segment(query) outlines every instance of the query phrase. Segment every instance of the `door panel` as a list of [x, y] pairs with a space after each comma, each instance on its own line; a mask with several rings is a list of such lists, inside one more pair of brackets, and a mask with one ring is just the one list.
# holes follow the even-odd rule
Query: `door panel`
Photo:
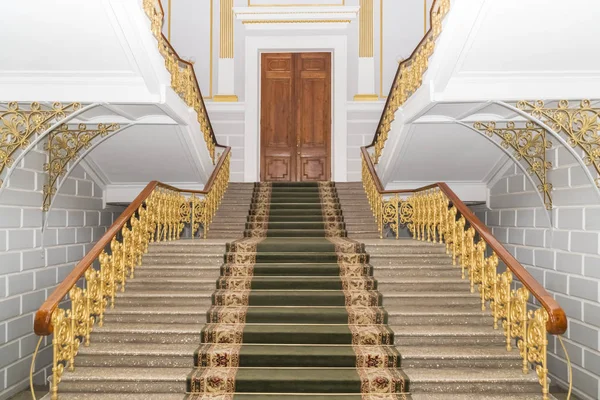
[[277, 180], [303, 181], [330, 180], [331, 160], [331, 60], [329, 53], [269, 53], [262, 55], [261, 134], [261, 179], [266, 181]]
[[295, 150], [296, 146], [294, 124], [294, 84], [292, 63], [293, 59], [291, 54], [269, 53], [262, 55], [261, 120], [261, 181], [292, 180], [295, 175]]

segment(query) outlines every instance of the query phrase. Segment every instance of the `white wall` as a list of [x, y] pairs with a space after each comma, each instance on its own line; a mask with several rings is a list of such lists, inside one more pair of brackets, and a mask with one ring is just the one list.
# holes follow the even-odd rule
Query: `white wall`
[[[33, 332], [33, 321], [34, 313], [56, 286], [65, 278], [75, 265], [102, 235], [121, 211], [122, 207], [103, 207], [102, 190], [85, 172], [82, 167], [78, 167], [68, 179], [56, 197], [49, 218], [48, 228], [42, 234], [42, 188], [46, 178], [43, 168], [47, 156], [39, 148], [27, 154], [6, 184], [7, 188], [0, 196], [0, 392], [0, 399], [6, 399], [27, 387], [31, 360], [38, 338]], [[37, 359], [35, 381], [41, 385], [51, 373], [52, 351], [50, 339], [44, 341]]]
[[[551, 160], [555, 167], [551, 172], [555, 208], [553, 212], [551, 224], [532, 186], [528, 184], [520, 169], [510, 168], [504, 176], [489, 188], [490, 192], [489, 201], [490, 209], [480, 208], [475, 210], [481, 219], [491, 228], [493, 233], [507, 248], [554, 297], [566, 312], [569, 324], [564, 340], [573, 365], [573, 381], [576, 394], [585, 399], [600, 399], [600, 353], [599, 349], [600, 315], [600, 205], [587, 181], [581, 178], [581, 167], [573, 161], [573, 157], [562, 147], [551, 149]], [[558, 340], [550, 335], [548, 366], [554, 380], [565, 385], [567, 380], [566, 361]]]
[[[210, 99], [215, 92], [218, 78], [217, 60], [218, 62], [220, 37], [219, 28], [220, 0], [162, 0], [165, 11], [165, 21], [164, 32], [167, 36], [171, 23], [171, 42], [182, 58], [195, 61], [194, 65], [204, 97]], [[387, 95], [398, 66], [398, 57], [408, 57], [429, 27], [429, 13], [433, 0], [374, 0], [374, 47], [376, 91], [383, 96]], [[244, 47], [245, 37], [249, 34], [241, 22], [236, 20], [234, 26], [235, 93], [240, 101], [244, 101]], [[356, 20], [348, 27], [348, 101], [357, 93], [358, 68], [358, 24]], [[331, 0], [311, 0], [306, 4], [337, 4], [349, 6], [359, 6], [359, 0], [346, 0], [335, 3]], [[272, 1], [251, 2], [252, 5], [265, 4], [292, 4], [301, 10], [300, 2]], [[234, 7], [248, 7], [248, 0], [234, 0]], [[383, 85], [380, 85], [380, 66], [383, 66]], [[380, 25], [381, 7], [383, 5], [383, 31]], [[212, 30], [210, 25], [211, 5], [213, 19]], [[169, 1], [172, 14], [169, 19]], [[383, 53], [379, 50], [383, 41]], [[211, 87], [211, 66], [213, 66]], [[212, 51], [210, 47], [212, 31]]]

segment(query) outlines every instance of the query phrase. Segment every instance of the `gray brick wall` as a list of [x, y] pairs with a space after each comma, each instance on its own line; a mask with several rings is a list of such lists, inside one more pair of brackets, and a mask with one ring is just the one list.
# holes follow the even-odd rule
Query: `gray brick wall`
[[[580, 179], [581, 169], [563, 148], [551, 150], [555, 167], [550, 174], [553, 191], [554, 208], [550, 225], [543, 206], [530, 185], [522, 186], [523, 176], [518, 168], [511, 169], [490, 188], [489, 209], [481, 206], [473, 208], [512, 253], [548, 290], [565, 310], [569, 319], [569, 328], [563, 338], [573, 365], [573, 381], [576, 394], [587, 399], [600, 399], [600, 303], [600, 203], [588, 182]], [[566, 359], [557, 338], [550, 337], [549, 352], [549, 369], [554, 381], [566, 385], [567, 379]]]
[[[41, 191], [46, 179], [43, 170], [45, 153], [36, 150], [29, 152], [6, 184], [6, 189], [0, 197], [0, 400], [7, 399], [27, 386], [31, 361], [38, 338], [33, 332], [34, 313], [56, 286], [71, 270], [82, 257], [92, 242], [98, 239], [121, 211], [120, 207], [103, 208], [102, 191], [86, 174], [82, 167], [78, 167], [68, 179], [55, 200], [54, 206], [48, 216], [49, 220], [47, 231], [42, 232]], [[50, 340], [44, 338], [36, 363], [35, 383], [43, 384], [51, 374], [52, 349]]]

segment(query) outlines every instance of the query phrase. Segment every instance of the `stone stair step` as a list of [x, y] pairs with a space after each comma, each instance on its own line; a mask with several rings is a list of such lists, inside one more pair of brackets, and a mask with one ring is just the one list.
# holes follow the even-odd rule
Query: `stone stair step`
[[128, 306], [188, 306], [190, 307], [195, 306], [207, 309], [212, 305], [212, 293], [208, 291], [206, 292], [190, 291], [186, 292], [178, 291], [146, 291], [140, 290], [132, 291], [119, 292], [116, 297], [116, 304]]
[[193, 362], [193, 355], [198, 345], [196, 344], [166, 344], [144, 343], [98, 343], [93, 346], [85, 347], [81, 347], [77, 356], [77, 368], [84, 367], [95, 367], [99, 368], [108, 367], [136, 367], [167, 368], [190, 367]]
[[[185, 394], [177, 393], [97, 393], [89, 392], [67, 393], [60, 393], [60, 400], [185, 400], [186, 396]], [[40, 400], [51, 400], [49, 395]]]
[[169, 305], [149, 307], [143, 306], [121, 305], [106, 312], [104, 318], [105, 324], [116, 322], [142, 324], [156, 324], [160, 323], [167, 324], [202, 324], [206, 322], [206, 312], [208, 308], [204, 308], [197, 306], [173, 306]]
[[154, 265], [148, 265], [137, 268], [135, 272], [135, 278], [149, 278], [153, 277], [158, 278], [162, 277], [165, 278], [179, 278], [192, 277], [212, 278], [217, 279], [219, 275], [219, 268], [215, 267], [206, 267], [191, 265], [193, 266], [162, 266], [158, 268]]
[[[509, 393], [504, 393], [500, 394], [496, 393], [453, 393], [451, 399], [454, 400], [541, 400], [542, 398], [541, 393], [525, 393], [521, 394]], [[448, 400], [449, 398], [447, 394], [439, 393], [415, 393], [411, 394], [411, 400]], [[550, 400], [557, 400], [554, 396], [550, 395]]]
[[517, 351], [508, 351], [504, 348], [499, 346], [481, 347], [435, 346], [396, 346], [402, 357], [401, 368], [477, 368], [514, 368], [519, 369], [522, 365], [522, 360]]
[[504, 392], [513, 393], [540, 393], [541, 391], [537, 376], [534, 372], [523, 374], [519, 368], [507, 369], [489, 368], [485, 369], [455, 368], [405, 368], [404, 371], [410, 379], [410, 393], [451, 393], [455, 392], [462, 393], [480, 393], [497, 392], [500, 386]]
[[162, 323], [154, 324], [123, 323], [119, 322], [112, 322], [101, 327], [95, 327], [92, 336], [92, 342], [105, 343], [149, 343], [162, 344], [160, 343], [181, 344], [185, 343], [194, 344], [199, 344], [201, 331], [204, 324], [166, 324]]
[[457, 306], [461, 307], [468, 305], [472, 307], [480, 307], [481, 303], [480, 297], [476, 294], [466, 293], [463, 290], [458, 292], [414, 292], [386, 293], [383, 297], [383, 304], [386, 309], [390, 308], [421, 305], [426, 306], [442, 305], [449, 308]]
[[379, 278], [414, 277], [456, 277], [460, 276], [460, 269], [457, 268], [450, 265], [401, 265], [391, 266], [376, 266], [374, 269], [374, 277]]
[[117, 367], [104, 368], [88, 367], [77, 367], [74, 372], [65, 373], [62, 377], [60, 388], [60, 393], [77, 392], [81, 391], [90, 392], [117, 393], [123, 392], [130, 393], [186, 393], [186, 379], [190, 371], [190, 367], [178, 368], [151, 368]]
[[212, 278], [190, 278], [186, 277], [180, 278], [146, 277], [148, 278], [136, 278], [127, 282], [126, 290], [137, 290], [141, 289], [148, 290], [180, 290], [184, 291], [197, 290], [197, 291], [204, 290], [208, 291], [215, 290], [216, 286], [216, 280]]
[[459, 325], [472, 327], [476, 325], [481, 325], [492, 328], [493, 324], [493, 319], [489, 312], [482, 311], [470, 305], [466, 305], [456, 306], [452, 308], [436, 305], [432, 306], [420, 305], [415, 306], [387, 307], [384, 305], [388, 313], [388, 324], [396, 326], [427, 325], [431, 325], [435, 324], [439, 327], [445, 325]]
[[454, 292], [463, 290], [466, 293], [470, 291], [470, 285], [468, 281], [460, 279], [460, 277], [455, 278], [449, 277], [399, 277], [397, 278], [384, 278], [378, 279], [378, 290], [385, 294], [389, 293], [409, 291], [440, 292], [450, 291]]
[[[162, 253], [155, 253], [153, 254], [147, 254], [143, 256], [142, 265], [202, 265], [211, 264], [216, 265], [223, 262], [223, 253], [218, 254], [214, 252], [210, 254], [206, 253], [186, 255]], [[228, 236], [234, 241], [235, 236]]]
[[441, 325], [430, 324], [426, 325], [398, 326], [391, 326], [394, 332], [394, 342], [396, 346], [483, 346], [486, 348], [493, 346], [500, 346], [505, 349], [506, 341], [505, 337], [500, 329], [494, 330], [492, 326], [474, 325], [476, 326], [450, 325]]

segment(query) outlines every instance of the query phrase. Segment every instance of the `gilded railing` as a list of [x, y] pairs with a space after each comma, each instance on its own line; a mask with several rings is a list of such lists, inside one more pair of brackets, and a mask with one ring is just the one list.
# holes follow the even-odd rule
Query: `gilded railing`
[[371, 144], [374, 148], [374, 152], [372, 155], [374, 163], [378, 164], [396, 113], [400, 106], [404, 104], [407, 100], [422, 84], [424, 74], [427, 69], [429, 60], [434, 51], [435, 43], [441, 32], [443, 19], [450, 9], [450, 0], [435, 0], [432, 6], [430, 14], [430, 28], [408, 59], [400, 63], [396, 73], [383, 111], [375, 134]]
[[213, 131], [192, 63], [182, 59], [171, 45], [162, 32], [164, 20], [164, 11], [160, 0], [143, 0], [144, 11], [150, 19], [152, 32], [158, 42], [159, 51], [165, 60], [165, 65], [171, 76], [171, 87], [182, 99], [187, 105], [196, 111], [198, 120], [210, 155], [214, 164], [215, 160], [215, 147], [219, 145]]
[[180, 238], [184, 227], [189, 226], [193, 238], [203, 228], [205, 238], [208, 228], [226, 190], [229, 180], [230, 148], [226, 148], [203, 191], [182, 190], [156, 181], [150, 182], [146, 187], [118, 218], [102, 237], [41, 306], [35, 315], [34, 330], [39, 337], [53, 334], [53, 354], [51, 396], [53, 400], [58, 398], [58, 387], [65, 368], [71, 371], [75, 369], [75, 358], [81, 345], [89, 346], [91, 338], [91, 333], [96, 325], [102, 326], [106, 307], [114, 308], [116, 293], [124, 291], [128, 280], [134, 278], [136, 268], [141, 265], [143, 255], [147, 252], [150, 243], [176, 240]]
[[[362, 176], [365, 190], [382, 236], [385, 227], [391, 228], [397, 239], [402, 226], [406, 227], [414, 239], [436, 243], [443, 243], [454, 264], [461, 268], [462, 279], [469, 279], [471, 292], [478, 292], [481, 299], [481, 307], [484, 311], [489, 308], [493, 317], [494, 329], [502, 328], [506, 339], [507, 351], [516, 346], [523, 360], [523, 373], [529, 373], [531, 369], [535, 370], [542, 388], [543, 398], [548, 399], [547, 334], [560, 335], [566, 331], [567, 323], [565, 312], [554, 299], [503, 246], [490, 232], [487, 228], [444, 182], [412, 190], [387, 191], [383, 189], [367, 149], [362, 147]], [[528, 310], [528, 304], [533, 296], [541, 306], [537, 310]], [[507, 268], [504, 272], [498, 273], [499, 260], [503, 261]], [[523, 285], [513, 289], [515, 278]]]

